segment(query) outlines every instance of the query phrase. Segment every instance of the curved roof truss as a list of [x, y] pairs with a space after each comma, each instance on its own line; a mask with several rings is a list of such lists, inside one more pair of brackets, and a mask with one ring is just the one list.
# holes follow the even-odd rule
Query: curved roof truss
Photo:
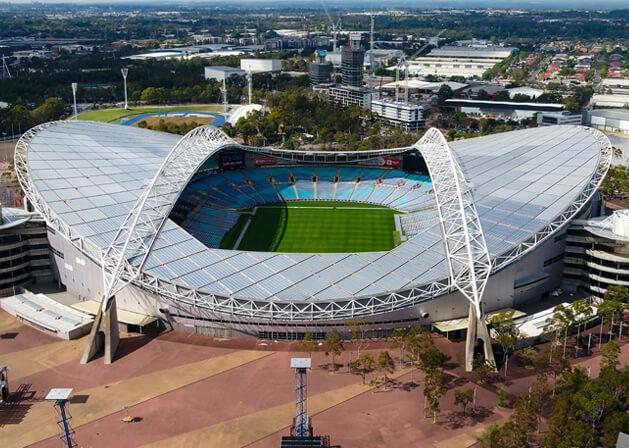
[[445, 253], [452, 285], [462, 293], [473, 305], [479, 318], [481, 314], [480, 303], [491, 269], [491, 262], [478, 214], [475, 206], [471, 188], [468, 183], [444, 136], [436, 128], [431, 128], [414, 146], [422, 154], [432, 179], [445, 248]]
[[[238, 144], [220, 129], [209, 126], [202, 126], [191, 131], [178, 142], [168, 155], [157, 172], [125, 219], [108, 248], [103, 252], [102, 261], [104, 284], [104, 297], [109, 298], [131, 281], [137, 277], [144, 265], [162, 228], [181, 193], [199, 167], [213, 154], [219, 149]], [[123, 269], [127, 275], [122, 274]]]

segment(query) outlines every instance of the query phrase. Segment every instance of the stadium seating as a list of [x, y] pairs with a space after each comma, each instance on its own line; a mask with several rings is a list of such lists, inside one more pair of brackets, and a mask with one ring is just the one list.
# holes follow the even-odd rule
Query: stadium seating
[[[322, 167], [295, 166], [291, 167], [268, 167], [244, 170], [227, 171], [217, 174], [211, 174], [193, 181], [185, 189], [173, 213], [173, 219], [203, 243], [211, 247], [218, 247], [225, 234], [238, 220], [241, 210], [248, 209], [260, 204], [299, 200], [337, 200], [381, 204], [410, 214], [431, 204], [433, 199], [430, 177], [398, 170], [366, 167]], [[412, 232], [421, 227], [421, 215], [418, 223], [409, 217], [404, 223], [404, 228]]]

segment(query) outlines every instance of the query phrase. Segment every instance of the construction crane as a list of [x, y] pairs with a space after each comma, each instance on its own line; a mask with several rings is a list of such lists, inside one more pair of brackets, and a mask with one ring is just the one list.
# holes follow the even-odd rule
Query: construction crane
[[437, 35], [427, 40], [427, 42], [408, 58], [407, 59], [403, 52], [396, 66], [396, 102], [399, 102], [399, 77], [400, 69], [404, 69], [405, 79], [405, 102], [408, 102], [408, 80], [409, 76], [408, 69], [409, 65], [408, 60], [414, 58], [426, 49], [432, 42], [434, 39], [438, 44], [438, 37], [445, 32], [445, 29], [440, 31]]
[[340, 16], [336, 24], [330, 15], [324, 0], [321, 0], [321, 4], [323, 7], [326, 15], [330, 23], [331, 27], [331, 31], [333, 35], [333, 52], [336, 53], [337, 49], [338, 34], [341, 28], [341, 20]]

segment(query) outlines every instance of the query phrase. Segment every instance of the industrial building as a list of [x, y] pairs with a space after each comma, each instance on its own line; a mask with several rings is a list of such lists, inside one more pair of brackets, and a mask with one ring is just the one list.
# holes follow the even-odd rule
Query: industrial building
[[408, 61], [409, 65], [408, 70], [411, 75], [420, 76], [432, 75], [445, 77], [458, 76], [467, 78], [482, 77], [483, 73], [502, 61], [517, 49], [509, 47], [458, 47], [453, 46], [434, 49], [428, 55], [416, 58]]
[[555, 111], [547, 112], [549, 111], [542, 112], [537, 112], [537, 123], [539, 126], [562, 125], [566, 124], [571, 125], [581, 125], [583, 117], [580, 113], [575, 114], [568, 111], [555, 112]]
[[280, 72], [282, 68], [282, 61], [277, 59], [240, 59], [240, 69], [248, 73], [257, 73]]
[[601, 130], [626, 134], [629, 134], [629, 109], [602, 109], [598, 110], [594, 110], [589, 110], [585, 112], [585, 124]]
[[210, 66], [204, 68], [204, 76], [206, 80], [212, 80], [220, 82], [226, 80], [232, 76], [244, 76], [246, 72], [243, 70], [236, 68], [224, 66]]
[[625, 108], [629, 107], [629, 94], [623, 94], [594, 94], [591, 100], [591, 104], [597, 107], [606, 108]]
[[458, 112], [462, 112], [474, 116], [516, 120], [517, 121], [528, 118], [534, 118], [537, 113], [542, 112], [561, 112], [566, 109], [562, 104], [546, 103], [531, 103], [509, 102], [482, 100], [454, 99], [449, 99], [445, 101], [445, 106], [454, 108]]

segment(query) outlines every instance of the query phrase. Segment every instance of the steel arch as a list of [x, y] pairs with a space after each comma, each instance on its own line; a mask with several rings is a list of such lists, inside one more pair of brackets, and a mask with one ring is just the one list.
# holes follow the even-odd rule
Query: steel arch
[[414, 146], [422, 154], [432, 180], [448, 266], [452, 286], [459, 290], [474, 307], [478, 318], [482, 317], [480, 305], [483, 293], [490, 274], [492, 265], [479, 218], [474, 202], [472, 191], [454, 155], [442, 133], [435, 128], [431, 128]]
[[[218, 150], [238, 144], [220, 129], [210, 126], [203, 126], [194, 129], [184, 136], [172, 149], [157, 172], [125, 219], [109, 246], [102, 254], [102, 265], [104, 286], [103, 297], [108, 299], [138, 276], [152, 250], [153, 246], [181, 193], [199, 167]], [[106, 300], [101, 304], [104, 310]]]

